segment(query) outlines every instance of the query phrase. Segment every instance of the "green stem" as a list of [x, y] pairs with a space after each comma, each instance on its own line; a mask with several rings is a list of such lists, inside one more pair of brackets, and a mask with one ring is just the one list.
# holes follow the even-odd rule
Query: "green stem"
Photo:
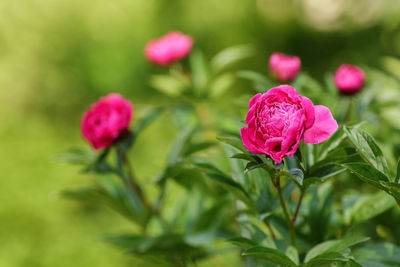
[[299, 198], [296, 208], [294, 215], [292, 219], [292, 220], [293, 225], [296, 221], [301, 205], [302, 204], [302, 200], [304, 195], [304, 191], [302, 189], [301, 191], [300, 198]]
[[285, 218], [287, 222], [290, 232], [291, 245], [294, 247], [296, 247], [296, 239], [294, 226], [289, 214], [288, 210], [286, 206], [285, 202], [283, 198], [282, 190], [280, 184], [280, 176], [278, 176], [276, 180], [275, 185], [283, 212], [284, 212]]
[[273, 230], [273, 229], [269, 223], [267, 219], [264, 219], [264, 223], [268, 229], [270, 233], [272, 238], [275, 239], [276, 239], [276, 235], [274, 231]]
[[[127, 187], [132, 189], [138, 197], [142, 203], [143, 205], [148, 211], [159, 219], [162, 225], [163, 229], [167, 231], [169, 227], [167, 223], [162, 216], [159, 210], [155, 208], [149, 203], [136, 179], [130, 162], [129, 159], [119, 146], [116, 146], [117, 152], [119, 156], [122, 160], [128, 177], [128, 180], [123, 177], [122, 178], [124, 182]], [[123, 174], [120, 175], [123, 176]]]

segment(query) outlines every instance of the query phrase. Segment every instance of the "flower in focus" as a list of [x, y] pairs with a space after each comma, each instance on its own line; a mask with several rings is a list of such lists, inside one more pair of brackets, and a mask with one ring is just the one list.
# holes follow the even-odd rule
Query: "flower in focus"
[[157, 39], [151, 41], [146, 45], [145, 50], [145, 56], [149, 61], [159, 65], [165, 66], [169, 65], [174, 62], [180, 60], [189, 54], [191, 50], [193, 45], [193, 40], [191, 36], [185, 35], [180, 32], [176, 31], [172, 31], [161, 37]]
[[269, 67], [273, 76], [280, 81], [285, 82], [293, 80], [298, 74], [301, 68], [301, 62], [300, 58], [296, 56], [286, 55], [282, 53], [276, 53], [272, 54], [269, 60]]
[[126, 132], [132, 117], [133, 109], [131, 102], [125, 99], [119, 94], [114, 93], [101, 98], [98, 102], [94, 103], [89, 110], [84, 113], [81, 123], [81, 131], [85, 139], [92, 145], [94, 149], [100, 149], [109, 147], [120, 137], [122, 133]]
[[246, 117], [246, 121], [247, 127], [241, 128], [241, 137], [244, 145], [250, 152], [258, 154], [267, 154], [276, 162], [281, 163], [284, 156], [294, 156], [301, 141], [315, 144], [320, 143], [328, 139], [338, 129], [338, 124], [327, 107], [320, 105], [313, 105], [311, 100], [301, 95], [292, 87], [288, 85], [282, 85], [271, 89], [265, 93], [256, 95], [249, 101], [249, 110]]
[[365, 74], [361, 69], [356, 66], [347, 64], [344, 64], [339, 67], [334, 76], [334, 81], [336, 86], [341, 93], [351, 95], [356, 93], [360, 91], [364, 85], [365, 79]]

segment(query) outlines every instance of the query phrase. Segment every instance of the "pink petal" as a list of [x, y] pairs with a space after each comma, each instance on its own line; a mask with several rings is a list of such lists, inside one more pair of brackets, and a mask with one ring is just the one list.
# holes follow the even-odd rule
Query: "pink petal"
[[305, 118], [306, 116], [305, 125], [306, 129], [312, 126], [314, 122], [315, 116], [315, 111], [314, 106], [311, 100], [306, 97], [302, 96], [302, 102], [305, 112]]
[[263, 154], [263, 152], [259, 151], [253, 143], [251, 142], [249, 137], [248, 128], [241, 128], [241, 138], [245, 147], [251, 152], [257, 154]]
[[329, 138], [337, 129], [338, 125], [336, 121], [333, 117], [330, 111], [326, 106], [319, 105], [314, 106], [315, 112], [315, 120], [313, 125], [304, 132], [303, 137], [303, 142], [307, 143], [311, 143], [315, 144], [323, 142]]

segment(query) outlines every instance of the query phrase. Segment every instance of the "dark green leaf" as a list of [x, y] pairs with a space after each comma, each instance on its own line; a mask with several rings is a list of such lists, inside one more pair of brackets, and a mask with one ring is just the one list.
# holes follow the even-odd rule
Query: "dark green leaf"
[[397, 172], [395, 180], [396, 183], [399, 183], [400, 181], [400, 159], [397, 165]]
[[243, 256], [250, 256], [258, 258], [263, 259], [281, 266], [295, 267], [298, 265], [294, 262], [287, 256], [284, 253], [277, 249], [270, 248], [258, 246], [259, 247], [253, 247], [249, 249], [242, 253]]
[[371, 135], [365, 131], [361, 129], [352, 127], [344, 127], [344, 129], [351, 142], [366, 162], [373, 166], [387, 177], [391, 177], [390, 176], [387, 164], [382, 152]]
[[215, 173], [206, 173], [207, 177], [208, 177], [217, 182], [224, 188], [229, 192], [230, 192], [245, 203], [248, 207], [250, 209], [254, 211], [258, 209], [255, 202], [251, 198], [243, 187], [242, 185], [230, 178], [230, 177]]
[[257, 154], [245, 153], [238, 153], [234, 154], [231, 158], [242, 159], [249, 161], [253, 161], [261, 163], [262, 161], [259, 156], [255, 155]]

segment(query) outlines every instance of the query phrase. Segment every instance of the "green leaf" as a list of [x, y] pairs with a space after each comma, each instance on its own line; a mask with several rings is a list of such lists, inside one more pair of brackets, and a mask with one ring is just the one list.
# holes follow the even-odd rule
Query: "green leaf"
[[350, 141], [354, 146], [360, 154], [363, 159], [378, 170], [388, 177], [390, 177], [389, 170], [385, 159], [382, 152], [371, 135], [365, 131], [361, 129], [352, 127], [343, 127]]
[[228, 239], [227, 242], [228, 242], [243, 249], [249, 249], [249, 248], [257, 246], [258, 244], [254, 241], [250, 239], [242, 237], [233, 237], [235, 238]]
[[341, 143], [346, 137], [343, 127], [340, 127], [331, 137], [320, 145], [318, 150], [321, 151], [319, 157], [318, 156], [318, 161], [320, 161], [327, 157], [331, 151], [338, 147]]
[[136, 136], [138, 135], [145, 129], [156, 119], [161, 115], [164, 110], [163, 108], [159, 107], [155, 108], [152, 108], [149, 110], [143, 115], [140, 118], [135, 124], [134, 129], [134, 135]]
[[264, 75], [254, 71], [246, 70], [241, 71], [237, 72], [237, 76], [241, 78], [243, 78], [252, 81], [257, 88], [256, 89], [260, 92], [264, 93], [265, 92], [270, 88], [274, 86], [274, 83], [271, 81]]
[[59, 162], [63, 164], [88, 164], [94, 161], [96, 157], [96, 152], [95, 154], [92, 150], [76, 149], [70, 149], [55, 156], [55, 159]]
[[258, 246], [257, 247], [253, 247], [249, 249], [242, 253], [242, 256], [249, 256], [257, 258], [263, 259], [281, 266], [295, 267], [298, 265], [294, 262], [287, 256], [284, 253], [277, 249], [270, 248]]
[[168, 159], [168, 165], [174, 165], [178, 160], [182, 154], [184, 150], [185, 145], [188, 143], [192, 134], [195, 130], [193, 127], [188, 127], [182, 131], [175, 140], [173, 145], [170, 151]]
[[385, 182], [389, 181], [387, 177], [382, 173], [376, 169], [372, 166], [366, 163], [348, 163], [346, 164], [342, 164], [342, 166], [346, 167], [349, 171], [355, 174], [362, 180], [380, 189], [386, 189], [381, 185], [381, 181]]
[[306, 254], [304, 261], [307, 263], [311, 261], [313, 259], [317, 257], [326, 253], [336, 252], [337, 253], [341, 253], [350, 247], [366, 241], [370, 239], [367, 237], [361, 237], [357, 236], [355, 237], [349, 237], [338, 240], [334, 240], [326, 241], [315, 246]]
[[329, 178], [312, 177], [308, 177], [303, 180], [303, 190], [307, 189], [310, 186], [314, 184], [317, 184], [322, 183], [328, 179]]
[[400, 248], [394, 244], [388, 243], [372, 243], [362, 247], [355, 249], [353, 253], [355, 258], [365, 267], [385, 267], [400, 266]]
[[248, 161], [253, 161], [261, 163], [262, 161], [256, 154], [246, 153], [237, 153], [233, 155], [232, 154], [231, 158], [247, 160]]
[[312, 259], [303, 266], [306, 267], [311, 267], [328, 266], [332, 266], [333, 263], [345, 262], [349, 261], [349, 259], [341, 254], [342, 253], [334, 252], [328, 252], [319, 255]]
[[225, 68], [232, 64], [237, 62], [245, 58], [251, 57], [255, 54], [255, 50], [254, 46], [249, 44], [244, 44], [246, 45], [240, 45], [229, 47], [216, 54], [211, 61], [211, 65], [212, 69], [216, 72], [220, 71]]
[[207, 68], [206, 61], [202, 52], [198, 50], [191, 52], [191, 54], [189, 60], [192, 73], [193, 85], [201, 94], [204, 89], [208, 82], [208, 73]]
[[[291, 168], [293, 169], [289, 169], [288, 172], [289, 173], [292, 175], [288, 176], [290, 178], [296, 182], [301, 186], [303, 185], [304, 175], [303, 171], [301, 169], [295, 168]], [[285, 171], [284, 173], [286, 173]]]
[[397, 165], [397, 172], [395, 180], [396, 183], [399, 183], [400, 181], [400, 159]]
[[229, 145], [234, 147], [239, 150], [245, 153], [248, 153], [248, 151], [244, 146], [242, 142], [239, 138], [233, 137], [217, 137], [217, 141], [218, 140]]
[[233, 194], [239, 199], [243, 201], [251, 210], [255, 211], [257, 210], [256, 203], [251, 198], [241, 184], [240, 184], [229, 177], [218, 173], [206, 173], [206, 176], [219, 183], [225, 189]]
[[288, 246], [285, 252], [285, 253], [297, 266], [299, 263], [299, 256], [298, 252], [296, 248], [292, 246]]
[[246, 173], [252, 170], [256, 169], [261, 168], [265, 170], [270, 174], [275, 172], [275, 170], [272, 165], [266, 164], [268, 163], [253, 162], [249, 162], [246, 166], [244, 170], [244, 173]]
[[364, 222], [369, 220], [378, 215], [383, 213], [389, 209], [396, 205], [396, 203], [393, 198], [384, 192], [382, 191], [377, 193], [369, 196], [366, 196], [358, 199], [349, 209], [345, 210], [344, 217], [347, 224], [356, 224]]
[[169, 96], [174, 97], [181, 95], [184, 90], [188, 87], [188, 84], [183, 80], [171, 75], [164, 75], [158, 74], [160, 75], [155, 75], [151, 76], [150, 81], [150, 86], [156, 89], [162, 93]]
[[188, 146], [185, 150], [184, 155], [187, 156], [191, 155], [197, 152], [205, 150], [212, 147], [216, 145], [216, 143], [214, 142], [206, 141], [204, 142], [192, 143], [188, 145]]
[[231, 73], [225, 73], [221, 75], [219, 75], [212, 81], [210, 86], [209, 93], [210, 97], [214, 99], [219, 97], [223, 95], [227, 90], [231, 88], [235, 81], [235, 76]]

